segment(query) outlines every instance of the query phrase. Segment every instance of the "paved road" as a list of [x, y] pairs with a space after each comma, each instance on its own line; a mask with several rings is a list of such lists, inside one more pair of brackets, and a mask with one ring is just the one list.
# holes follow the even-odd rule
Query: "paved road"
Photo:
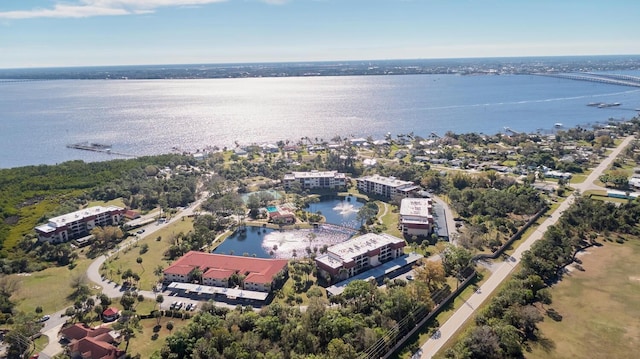
[[[138, 234], [135, 238], [128, 241], [116, 249], [111, 251], [107, 254], [99, 257], [95, 260], [91, 264], [87, 270], [87, 278], [100, 286], [102, 292], [111, 298], [121, 297], [123, 294], [123, 289], [116, 283], [110, 281], [100, 275], [100, 269], [103, 263], [110, 257], [122, 250], [134, 244], [138, 241], [154, 234], [165, 226], [180, 220], [184, 217], [192, 215], [199, 210], [200, 204], [207, 198], [205, 193], [201, 198], [181, 211], [175, 216], [162, 224], [158, 224], [155, 222], [144, 227], [144, 233]], [[136, 292], [147, 298], [155, 300], [158, 292], [140, 290]], [[164, 303], [168, 307], [170, 304]]]
[[[533, 243], [541, 238], [549, 226], [555, 224], [562, 214], [575, 201], [575, 196], [573, 194], [563, 201], [559, 206], [515, 251], [510, 259], [499, 264], [495, 270], [487, 280], [472, 297], [471, 297], [455, 312], [451, 318], [440, 327], [436, 336], [431, 337], [421, 348], [420, 358], [432, 358], [442, 347], [448, 340], [454, 336], [459, 329], [473, 314], [478, 307], [491, 295], [501, 282], [507, 278], [521, 259], [523, 253], [531, 247]], [[602, 172], [608, 168], [613, 161], [628, 144], [633, 140], [633, 136], [629, 136], [596, 167], [583, 183], [573, 185], [574, 188], [583, 192], [589, 189], [601, 188], [593, 185], [593, 182], [600, 176]]]

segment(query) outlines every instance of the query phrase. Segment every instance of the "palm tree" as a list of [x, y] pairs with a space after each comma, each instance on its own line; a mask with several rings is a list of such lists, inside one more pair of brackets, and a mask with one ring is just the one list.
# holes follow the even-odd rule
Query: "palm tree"
[[140, 257], [137, 257], [136, 261], [139, 265], [140, 263], [140, 265], [142, 269], [143, 274], [144, 272], [145, 271], [143, 266], [142, 265], [143, 260], [142, 257], [138, 256]]
[[155, 300], [158, 305], [158, 307], [160, 307], [164, 300], [164, 298], [162, 294], [159, 294], [157, 295]]

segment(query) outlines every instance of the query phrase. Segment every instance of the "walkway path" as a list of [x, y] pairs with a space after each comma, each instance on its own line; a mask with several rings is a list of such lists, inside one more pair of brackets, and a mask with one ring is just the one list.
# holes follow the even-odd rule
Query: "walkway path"
[[[460, 328], [483, 302], [488, 299], [495, 290], [510, 274], [519, 262], [524, 252], [529, 249], [535, 242], [541, 238], [549, 226], [555, 224], [565, 210], [574, 202], [575, 198], [574, 193], [565, 200], [558, 207], [514, 252], [509, 260], [497, 265], [496, 269], [478, 291], [461, 306], [438, 330], [438, 335], [432, 337], [420, 348], [421, 352], [420, 358], [430, 358], [434, 356], [450, 338], [452, 338]], [[574, 184], [573, 187], [581, 192], [593, 188], [593, 183], [610, 165], [613, 161], [629, 143], [633, 140], [633, 136], [629, 136], [600, 163], [591, 173], [583, 183], [579, 184]]]

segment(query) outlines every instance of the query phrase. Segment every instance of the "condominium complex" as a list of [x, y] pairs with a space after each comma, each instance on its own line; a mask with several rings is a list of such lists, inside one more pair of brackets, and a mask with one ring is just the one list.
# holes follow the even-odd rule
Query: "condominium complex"
[[410, 181], [405, 181], [397, 179], [394, 177], [386, 177], [376, 174], [374, 175], [362, 177], [357, 179], [357, 188], [361, 191], [365, 193], [377, 195], [389, 199], [404, 198], [409, 197], [421, 188]]
[[316, 258], [316, 263], [321, 274], [325, 276], [328, 275], [335, 279], [342, 280], [348, 278], [403, 255], [403, 249], [406, 244], [404, 239], [399, 238], [386, 234], [367, 233], [366, 234], [329, 247], [327, 253]]
[[46, 224], [35, 227], [39, 240], [54, 243], [66, 242], [70, 240], [77, 239], [89, 235], [92, 229], [99, 226], [118, 225], [123, 218], [125, 212], [124, 208], [113, 206], [104, 207], [102, 206], [93, 206], [70, 213], [52, 218]]
[[278, 277], [285, 278], [288, 270], [288, 261], [280, 259], [269, 259], [216, 254], [194, 251], [190, 251], [177, 260], [170, 266], [164, 270], [164, 283], [178, 282], [183, 283], [191, 283], [197, 279], [194, 275], [196, 268], [201, 275], [201, 284], [205, 286], [229, 288], [233, 274], [243, 277], [241, 288], [248, 291], [269, 292], [273, 289]]
[[432, 200], [429, 198], [405, 198], [401, 200], [400, 209], [399, 223], [404, 235], [413, 236], [427, 236], [432, 233], [434, 222]]
[[347, 184], [346, 174], [335, 171], [312, 171], [308, 172], [294, 172], [285, 174], [283, 180], [284, 189], [290, 189], [292, 184], [299, 183], [302, 189], [310, 189], [323, 188], [332, 189], [345, 188]]

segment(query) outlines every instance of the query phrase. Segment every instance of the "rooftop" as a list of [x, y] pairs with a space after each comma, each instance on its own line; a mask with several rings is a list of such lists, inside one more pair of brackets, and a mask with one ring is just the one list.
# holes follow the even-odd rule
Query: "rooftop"
[[49, 219], [48, 223], [43, 225], [37, 226], [36, 230], [43, 232], [51, 232], [58, 228], [77, 221], [83, 220], [86, 218], [99, 215], [105, 213], [109, 213], [115, 211], [121, 211], [125, 209], [115, 206], [110, 206], [106, 207], [100, 206], [93, 206], [73, 212], [69, 213]]
[[346, 175], [344, 173], [340, 173], [336, 171], [315, 171], [304, 172], [292, 172], [284, 175], [284, 179], [294, 179], [315, 178], [321, 177], [332, 178], [346, 178]]
[[373, 174], [375, 175], [366, 176], [356, 179], [359, 181], [368, 181], [392, 187], [398, 187], [411, 185], [412, 186], [416, 185], [413, 182], [409, 181], [400, 180], [394, 177], [385, 177], [378, 174]]
[[410, 253], [394, 259], [381, 265], [366, 271], [348, 279], [331, 286], [327, 288], [328, 294], [333, 295], [341, 294], [349, 283], [355, 280], [368, 280], [373, 279], [377, 280], [399, 269], [413, 264], [423, 257], [422, 255], [415, 253]]
[[213, 295], [215, 294], [224, 295], [230, 299], [249, 299], [263, 301], [267, 299], [269, 293], [239, 289], [210, 286], [208, 286], [197, 284], [172, 282], [167, 288], [187, 291], [192, 293]]
[[246, 276], [245, 281], [253, 283], [270, 283], [275, 275], [288, 265], [288, 261], [279, 259], [269, 259], [237, 256], [216, 254], [194, 251], [190, 251], [176, 261], [163, 272], [167, 274], [187, 274], [196, 267], [202, 270], [204, 275], [214, 278], [219, 278], [219, 274], [237, 272]]
[[400, 213], [401, 216], [431, 217], [432, 215], [431, 211], [432, 207], [432, 203], [431, 199], [427, 198], [405, 198], [401, 200]]
[[404, 239], [392, 236], [388, 234], [382, 234], [368, 233], [361, 236], [353, 238], [341, 243], [332, 246], [328, 248], [328, 252], [336, 255], [346, 261], [352, 260], [352, 259], [376, 249], [383, 247], [390, 244], [396, 244], [405, 243]]

